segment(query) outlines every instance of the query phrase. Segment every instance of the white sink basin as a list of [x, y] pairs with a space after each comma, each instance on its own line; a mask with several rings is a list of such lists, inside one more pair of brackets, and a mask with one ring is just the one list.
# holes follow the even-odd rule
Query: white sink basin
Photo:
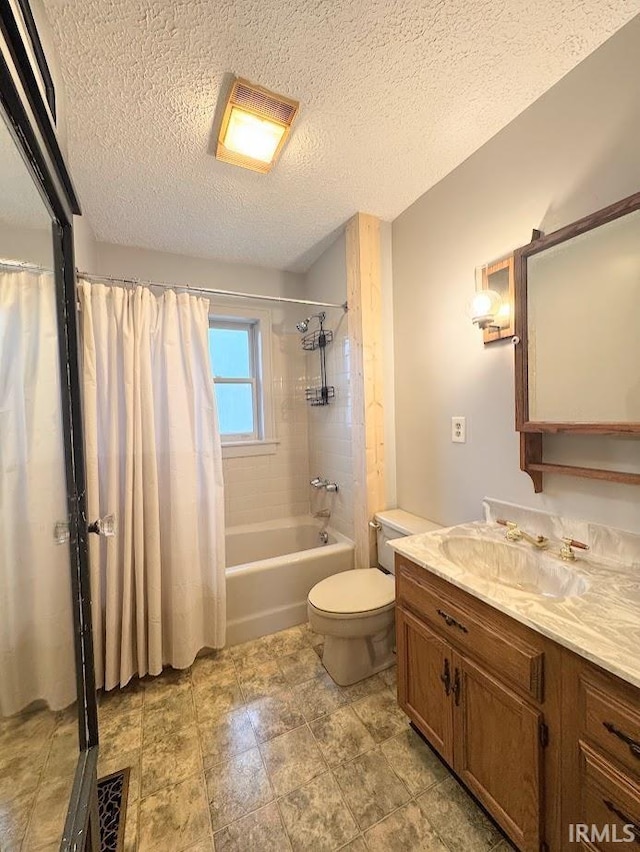
[[577, 572], [573, 566], [566, 565], [559, 559], [542, 551], [528, 550], [524, 546], [488, 539], [475, 538], [468, 536], [452, 536], [441, 541], [440, 548], [445, 557], [469, 573], [484, 579], [527, 592], [547, 597], [557, 598], [576, 597], [585, 593], [589, 587], [588, 581]]

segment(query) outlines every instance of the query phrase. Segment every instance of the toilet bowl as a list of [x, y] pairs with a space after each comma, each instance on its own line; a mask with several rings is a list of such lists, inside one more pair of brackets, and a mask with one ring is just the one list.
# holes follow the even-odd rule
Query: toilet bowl
[[322, 580], [311, 589], [308, 598], [308, 617], [312, 629], [325, 637], [322, 661], [328, 673], [337, 684], [344, 686], [360, 681], [392, 665], [395, 660], [395, 586], [393, 553], [386, 542], [390, 539], [437, 529], [440, 525], [398, 509], [378, 513], [375, 517], [378, 533], [378, 555], [381, 568], [354, 569], [337, 574]]
[[322, 662], [336, 684], [346, 686], [361, 680], [392, 665], [394, 661], [394, 622], [395, 582], [393, 577], [376, 568], [350, 570], [328, 577], [314, 586], [308, 596], [308, 616], [312, 630], [325, 636]]

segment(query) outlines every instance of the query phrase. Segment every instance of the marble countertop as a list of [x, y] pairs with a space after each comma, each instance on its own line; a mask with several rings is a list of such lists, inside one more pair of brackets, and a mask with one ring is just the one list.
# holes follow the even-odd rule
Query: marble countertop
[[[559, 543], [551, 542], [548, 551], [538, 551], [525, 541], [511, 543], [505, 540], [505, 528], [495, 523], [474, 522], [432, 532], [391, 540], [389, 546], [413, 562], [594, 663], [635, 686], [640, 687], [640, 574], [637, 567], [600, 556], [594, 557], [577, 552], [578, 558], [575, 562], [564, 562], [553, 553], [559, 549]], [[548, 570], [564, 573], [563, 569], [585, 579], [588, 588], [581, 595], [570, 597], [548, 597], [536, 592], [510, 586], [484, 575], [481, 569], [473, 573], [447, 556], [443, 548], [447, 539], [455, 537], [472, 538], [470, 545], [481, 555], [483, 541], [491, 540], [528, 553], [527, 558], [543, 558]]]

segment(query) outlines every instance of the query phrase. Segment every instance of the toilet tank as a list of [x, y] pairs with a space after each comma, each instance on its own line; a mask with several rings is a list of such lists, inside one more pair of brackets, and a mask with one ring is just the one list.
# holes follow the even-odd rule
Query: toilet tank
[[391, 573], [395, 573], [394, 552], [387, 544], [389, 540], [405, 536], [434, 531], [443, 527], [441, 525], [398, 508], [379, 512], [375, 514], [375, 520], [379, 526], [377, 534], [378, 564]]

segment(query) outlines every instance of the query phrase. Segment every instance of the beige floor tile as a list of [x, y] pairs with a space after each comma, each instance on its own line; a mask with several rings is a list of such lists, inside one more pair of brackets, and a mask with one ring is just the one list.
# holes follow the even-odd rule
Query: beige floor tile
[[296, 698], [290, 689], [286, 689], [271, 696], [266, 697], [247, 705], [247, 710], [250, 720], [259, 742], [263, 742], [287, 732], [304, 724], [305, 720], [298, 706]]
[[455, 778], [449, 776], [446, 780], [430, 788], [416, 800], [425, 815], [448, 847], [453, 852], [486, 852], [491, 849], [502, 839], [502, 835], [476, 804]]
[[343, 799], [337, 784], [331, 773], [327, 772], [282, 798], [279, 803], [285, 826], [290, 838], [294, 852], [331, 852], [343, 846], [358, 835], [358, 829], [352, 816]]
[[57, 779], [73, 779], [78, 761], [79, 755], [79, 747], [78, 732], [71, 728], [63, 728], [56, 731], [51, 741], [49, 752], [44, 768], [41, 781], [45, 783], [51, 782]]
[[264, 637], [255, 639], [229, 647], [229, 654], [235, 662], [242, 660], [249, 657], [254, 656], [264, 659], [266, 654], [270, 656], [265, 644]]
[[198, 725], [201, 747], [204, 759], [205, 769], [256, 746], [257, 740], [247, 712], [243, 707], [239, 709], [202, 723]]
[[0, 805], [0, 848], [5, 852], [17, 852], [21, 848], [23, 839], [26, 832], [29, 818], [35, 799], [35, 791], [30, 791], [14, 798], [10, 801], [3, 801]]
[[269, 776], [276, 792], [280, 796], [284, 795], [305, 783], [326, 770], [326, 764], [311, 732], [306, 725], [263, 743], [260, 747]]
[[201, 840], [194, 845], [189, 847], [183, 852], [215, 852], [215, 848], [213, 838], [210, 836]]
[[341, 687], [348, 702], [355, 702], [369, 696], [388, 689], [387, 683], [380, 672], [370, 677], [349, 686]]
[[192, 696], [190, 692], [180, 692], [162, 700], [145, 706], [143, 716], [143, 744], [147, 744], [160, 739], [182, 728], [193, 726], [195, 722]]
[[369, 852], [448, 852], [447, 848], [436, 833], [423, 812], [414, 801], [410, 802], [375, 825], [365, 833], [365, 838]]
[[48, 755], [49, 746], [48, 742], [41, 746], [39, 752], [28, 752], [24, 757], [20, 753], [20, 747], [22, 740], [16, 740], [11, 749], [12, 758], [7, 761], [7, 755], [2, 755], [3, 760], [0, 766], [0, 803], [10, 802], [15, 798], [20, 797], [27, 793], [35, 791]]
[[223, 715], [240, 708], [244, 705], [245, 701], [238, 681], [235, 679], [223, 685], [219, 685], [207, 683], [194, 687], [193, 692], [198, 723], [203, 724], [219, 718]]
[[229, 657], [225, 658], [221, 658], [213, 656], [204, 656], [199, 658], [195, 661], [191, 671], [191, 679], [194, 685], [197, 686], [209, 684], [213, 686], [217, 686], [234, 682], [236, 675], [234, 661]]
[[329, 766], [335, 766], [353, 758], [374, 747], [375, 743], [372, 737], [351, 707], [345, 706], [328, 715], [323, 716], [308, 724]]
[[288, 655], [284, 656], [278, 659], [278, 664], [288, 683], [294, 685], [302, 683], [319, 676], [324, 673], [324, 669], [318, 656], [312, 648], [307, 647]]
[[100, 755], [106, 761], [124, 754], [139, 751], [142, 746], [142, 709], [133, 710], [110, 717], [100, 727]]
[[334, 711], [348, 702], [340, 687], [334, 683], [327, 673], [320, 676], [298, 686], [293, 689], [301, 711], [307, 722], [311, 721]]
[[367, 852], [367, 847], [363, 837], [359, 836], [345, 846], [340, 847], [339, 852]]
[[278, 808], [274, 802], [244, 817], [215, 833], [214, 837], [215, 845], [215, 852], [284, 852], [291, 849], [287, 835], [284, 830]]
[[246, 702], [254, 701], [281, 690], [286, 687], [287, 683], [284, 676], [275, 660], [253, 664], [249, 661], [242, 670], [238, 670], [238, 677], [244, 698]]
[[137, 801], [140, 797], [141, 775], [141, 750], [126, 753], [112, 757], [106, 761], [101, 754], [99, 755], [98, 766], [98, 779], [106, 777], [125, 768], [129, 768], [128, 802]]
[[404, 784], [396, 776], [378, 748], [334, 769], [334, 774], [344, 797], [361, 830], [363, 831], [405, 803], [410, 799], [410, 795]]
[[381, 745], [382, 751], [392, 768], [401, 779], [405, 783], [412, 795], [417, 795], [432, 785], [446, 778], [449, 772], [432, 750], [427, 746], [413, 729], [409, 728]]
[[166, 734], [161, 738], [145, 743], [142, 750], [142, 785], [141, 796], [145, 797], [163, 787], [171, 785], [202, 772], [203, 768], [199, 741], [196, 725]]
[[[52, 737], [58, 721], [57, 714], [45, 709], [22, 714], [0, 720], [0, 766], [5, 759], [10, 759], [13, 746], [23, 754], [27, 753], [31, 754], [39, 752], [43, 745]], [[77, 715], [75, 723], [77, 726]]]
[[216, 766], [205, 773], [207, 785], [207, 793], [214, 832], [249, 813], [262, 807], [274, 799], [274, 795], [258, 749], [254, 748]]
[[264, 645], [268, 652], [277, 657], [287, 655], [308, 648], [308, 643], [300, 627], [295, 626], [284, 630], [264, 637]]
[[387, 688], [356, 702], [352, 706], [357, 715], [369, 731], [376, 742], [381, 742], [406, 729], [408, 725], [408, 719], [398, 706], [395, 698]]
[[59, 779], [51, 783], [42, 785], [38, 789], [31, 817], [23, 845], [24, 850], [30, 852], [48, 844], [59, 843], [61, 838], [67, 813], [73, 778], [68, 779]]
[[313, 631], [309, 623], [299, 626], [303, 637], [309, 646], [315, 647], [324, 643], [324, 636]]
[[98, 693], [98, 707], [99, 721], [101, 722], [116, 714], [124, 713], [142, 708], [144, 696], [144, 682], [135, 677], [123, 688], [115, 688], [108, 691], [100, 690]]
[[210, 836], [210, 821], [204, 784], [201, 777], [195, 777], [159, 791], [140, 801], [139, 810], [139, 852], [181, 852], [201, 840]]
[[138, 846], [139, 810], [139, 799], [132, 799], [130, 795], [127, 800], [127, 806], [125, 820], [124, 847], [123, 852], [137, 852]]
[[397, 667], [394, 663], [394, 665], [380, 673], [380, 675], [385, 682], [388, 688], [390, 688], [394, 694], [397, 692]]
[[150, 676], [144, 679], [144, 702], [147, 706], [166, 699], [176, 694], [189, 691], [191, 688], [191, 671], [165, 668], [160, 676]]

